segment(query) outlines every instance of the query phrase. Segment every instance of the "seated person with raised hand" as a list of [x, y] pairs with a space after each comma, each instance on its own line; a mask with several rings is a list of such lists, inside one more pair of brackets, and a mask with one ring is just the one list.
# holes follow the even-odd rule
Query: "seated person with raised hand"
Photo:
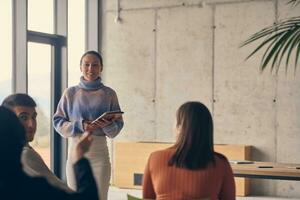
[[98, 195], [96, 185], [89, 162], [83, 155], [89, 150], [93, 138], [89, 132], [84, 133], [76, 145], [76, 150], [73, 155], [74, 167], [78, 188], [78, 192], [69, 193], [48, 183], [45, 178], [39, 177], [30, 177], [22, 170], [21, 155], [24, 146], [27, 142], [24, 128], [15, 114], [10, 110], [0, 105], [0, 152], [2, 152], [0, 159], [0, 199], [18, 200], [22, 199], [39, 200], [41, 199], [46, 200], [53, 200], [57, 199], [62, 200], [98, 200]]
[[176, 126], [174, 131], [177, 135], [177, 141], [174, 146], [166, 149], [154, 152], [149, 157], [145, 170], [143, 178], [143, 197], [148, 199], [165, 200], [191, 200], [195, 199], [226, 200], [235, 200], [235, 186], [233, 174], [231, 167], [227, 159], [224, 155], [214, 152], [213, 139], [213, 123], [211, 115], [206, 106], [199, 102], [187, 102], [178, 109], [176, 116]]
[[13, 94], [7, 97], [3, 100], [2, 105], [15, 113], [24, 127], [26, 132], [26, 143], [24, 147], [22, 152], [21, 161], [23, 165], [23, 169], [28, 175], [33, 176], [42, 176], [46, 178], [49, 183], [66, 191], [71, 192], [73, 191], [61, 180], [51, 171], [45, 163], [42, 158], [29, 144], [29, 142], [33, 141], [36, 131], [37, 125], [36, 116], [37, 118], [37, 113], [35, 108], [36, 104], [34, 100], [27, 94], [17, 93], [18, 94]]

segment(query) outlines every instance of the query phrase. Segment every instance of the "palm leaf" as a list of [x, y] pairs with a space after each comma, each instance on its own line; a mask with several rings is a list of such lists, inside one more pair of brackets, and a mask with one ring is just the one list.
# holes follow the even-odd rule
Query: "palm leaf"
[[[298, 35], [294, 35], [293, 41], [292, 39], [290, 46], [289, 44], [289, 49], [286, 60], [286, 66], [288, 66], [290, 58], [290, 56], [291, 54], [294, 49], [295, 47], [296, 49], [297, 44], [300, 45], [299, 43], [300, 39], [300, 34], [296, 34]], [[296, 60], [295, 65], [295, 69], [297, 65], [298, 55], [299, 57], [299, 51], [298, 54], [296, 50], [295, 54], [296, 54], [295, 62]], [[287, 71], [287, 68], [286, 69]]]
[[[292, 29], [286, 32], [285, 33], [282, 38], [280, 42], [279, 40], [278, 43], [280, 43], [280, 47], [274, 56], [273, 62], [271, 68], [277, 67], [276, 68], [276, 72], [278, 72], [280, 64], [281, 64], [282, 59], [284, 56], [288, 48], [290, 48], [290, 49], [290, 51], [288, 53], [286, 65], [286, 71], [287, 73], [287, 68], [290, 54], [293, 48], [293, 44], [294, 45], [293, 41], [295, 40], [295, 34], [297, 37], [297, 32], [294, 31], [294, 29]], [[280, 56], [280, 57], [277, 56], [281, 55]], [[275, 65], [276, 63], [276, 67]]]
[[[280, 37], [282, 34], [283, 33], [278, 33], [274, 35], [273, 36], [268, 38], [259, 45], [246, 59], [250, 58], [253, 55], [264, 46], [269, 43], [269, 44], [270, 44], [268, 48], [269, 49], [276, 41], [275, 39]], [[250, 43], [254, 41], [255, 40], [248, 42], [243, 45], [245, 45]], [[272, 42], [270, 43], [268, 42]]]
[[290, 5], [297, 6], [300, 2], [300, 0], [291, 0], [286, 4], [292, 4]]
[[297, 64], [300, 52], [300, 45], [299, 43], [296, 51], [295, 65], [295, 67], [294, 71], [296, 72], [296, 64]]
[[[256, 33], [243, 43], [246, 44], [253, 42], [253, 41], [270, 34], [274, 33], [274, 26], [270, 26], [272, 27], [265, 28], [260, 31]], [[294, 24], [299, 22], [299, 20], [297, 19], [292, 18], [283, 23], [278, 27], [277, 25], [276, 29], [277, 33], [279, 31], [289, 30], [291, 25], [295, 25]]]
[[[251, 57], [264, 47], [266, 47], [266, 50], [262, 58], [260, 67], [262, 71], [270, 64], [271, 66], [271, 72], [275, 67], [277, 73], [281, 63], [284, 56], [287, 54], [285, 65], [287, 70], [289, 62], [290, 57], [293, 52], [295, 53], [295, 70], [299, 61], [299, 57], [300, 49], [299, 51], [300, 39], [300, 17], [294, 17], [283, 21], [282, 21], [272, 26], [265, 28], [258, 32], [254, 34], [241, 45], [242, 47], [259, 40], [264, 39], [256, 49], [250, 53], [250, 55], [245, 59], [249, 59]], [[299, 3], [299, 0], [297, 2]]]
[[273, 58], [273, 64], [271, 65], [271, 69], [272, 71], [274, 67], [274, 63], [276, 63], [276, 60], [277, 56], [281, 49], [282, 45], [286, 38], [284, 34], [282, 34], [280, 38], [278, 38], [280, 39], [275, 41], [275, 42], [270, 50], [270, 51], [263, 60], [262, 62], [261, 69], [264, 70], [264, 69], [269, 62], [270, 62], [273, 56], [274, 60]]

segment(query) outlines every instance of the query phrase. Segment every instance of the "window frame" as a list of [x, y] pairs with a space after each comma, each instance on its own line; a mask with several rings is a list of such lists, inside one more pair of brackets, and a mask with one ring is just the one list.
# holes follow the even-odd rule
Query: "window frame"
[[[63, 91], [67, 88], [68, 72], [67, 53], [68, 49], [67, 42], [68, 12], [68, 0], [53, 0], [54, 6], [54, 34], [52, 34], [28, 30], [28, 8], [27, 10], [28, 0], [12, 0], [13, 29], [12, 64], [12, 93], [28, 93], [28, 68], [27, 64], [28, 54], [28, 42], [47, 44], [51, 45], [51, 106], [50, 110], [51, 116], [51, 120]], [[86, 50], [99, 50], [99, 4], [99, 0], [85, 0], [85, 8], [86, 12], [85, 19], [85, 46]], [[65, 170], [67, 154], [67, 143], [51, 126], [50, 137], [51, 167], [54, 173], [60, 178], [65, 179]]]

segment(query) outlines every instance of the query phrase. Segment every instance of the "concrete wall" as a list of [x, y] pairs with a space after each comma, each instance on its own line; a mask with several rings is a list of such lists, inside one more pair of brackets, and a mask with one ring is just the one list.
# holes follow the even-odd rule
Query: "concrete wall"
[[[215, 128], [215, 143], [240, 144], [254, 145], [252, 160], [300, 163], [300, 100], [300, 75], [298, 71], [295, 76], [291, 67], [286, 76], [283, 68], [277, 75], [267, 70], [263, 73], [259, 73], [259, 67], [261, 53], [245, 62], [246, 57], [257, 44], [250, 45], [244, 48], [239, 48], [240, 44], [252, 34], [278, 20], [300, 14], [300, 6], [293, 9], [287, 5], [285, 0], [274, 1], [270, 0], [213, 0], [204, 2], [193, 0], [120, 0], [120, 22], [115, 21], [117, 14], [117, 1], [107, 0], [103, 2], [103, 27], [102, 50], [104, 57], [104, 82], [117, 91], [120, 103], [124, 112], [125, 126], [122, 132], [115, 140], [172, 142], [175, 138], [172, 132], [172, 127], [176, 110], [183, 102], [194, 100], [200, 101], [207, 105], [214, 116]], [[252, 195], [271, 195], [291, 197], [300, 197], [300, 184], [292, 181], [258, 180], [252, 180]]]

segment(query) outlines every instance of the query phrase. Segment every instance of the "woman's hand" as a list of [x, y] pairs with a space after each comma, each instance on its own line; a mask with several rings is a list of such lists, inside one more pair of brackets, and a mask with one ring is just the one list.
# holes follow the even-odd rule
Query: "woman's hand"
[[113, 121], [116, 119], [109, 119], [111, 120], [106, 119], [102, 118], [104, 119], [100, 119], [96, 121], [93, 124], [92, 121], [83, 121], [83, 125], [84, 131], [92, 131], [99, 128], [102, 128], [108, 125]]
[[93, 125], [95, 124], [92, 124], [92, 121], [84, 120], [83, 123], [83, 127], [84, 131], [92, 131], [96, 129], [97, 128]]
[[112, 124], [113, 119], [108, 120], [108, 119], [103, 118], [101, 119], [100, 119], [96, 121], [91, 125], [98, 128], [102, 128], [110, 124], [111, 122]]
[[91, 132], [84, 132], [84, 133], [79, 139], [75, 147], [75, 151], [73, 151], [73, 162], [75, 163], [83, 157], [86, 152], [88, 152], [90, 147], [92, 143], [93, 138], [92, 137]]

